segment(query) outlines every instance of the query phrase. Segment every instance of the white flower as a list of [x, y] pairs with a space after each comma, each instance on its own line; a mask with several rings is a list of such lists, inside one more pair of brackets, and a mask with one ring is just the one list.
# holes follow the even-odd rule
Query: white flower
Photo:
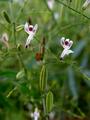
[[53, 111], [49, 113], [49, 116], [50, 120], [53, 120], [55, 116], [55, 112]]
[[34, 113], [30, 114], [32, 115], [30, 116], [34, 118], [34, 120], [38, 120], [38, 119], [40, 116], [38, 109], [39, 108], [35, 108], [35, 109]]
[[84, 9], [86, 9], [90, 4], [90, 0], [86, 0], [82, 7]]
[[0, 40], [3, 44], [4, 42], [4, 44], [8, 49], [9, 47], [8, 41], [8, 37], [7, 33], [3, 33], [1, 39]]
[[38, 27], [37, 23], [35, 26], [31, 25], [28, 25], [30, 24], [26, 22], [25, 26], [24, 27], [25, 32], [29, 34], [28, 38], [27, 38], [25, 46], [26, 48], [30, 45], [31, 41], [31, 39], [32, 41], [34, 37], [38, 28]]
[[53, 10], [54, 4], [55, 1], [53, 0], [47, 0], [47, 4], [49, 9], [52, 10]]
[[58, 20], [60, 15], [59, 14], [58, 12], [55, 12], [54, 15], [55, 20]]
[[61, 44], [64, 49], [61, 54], [60, 56], [60, 60], [61, 59], [65, 58], [63, 57], [70, 54], [71, 53], [73, 53], [72, 49], [71, 51], [70, 49], [73, 43], [73, 41], [68, 40], [70, 39], [65, 39], [63, 36], [60, 41]]

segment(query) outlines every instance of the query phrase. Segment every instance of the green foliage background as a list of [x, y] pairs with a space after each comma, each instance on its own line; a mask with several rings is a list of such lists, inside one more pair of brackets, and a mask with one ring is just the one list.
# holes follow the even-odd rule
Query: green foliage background
[[[46, 119], [42, 117], [46, 114], [44, 108], [43, 99], [45, 104], [45, 97], [50, 90], [52, 92], [54, 101], [52, 111], [54, 111], [56, 116], [55, 116], [58, 120], [62, 119], [63, 114], [66, 115], [75, 117], [80, 118], [89, 117], [90, 113], [90, 54], [90, 6], [84, 11], [82, 10], [82, 6], [85, 1], [83, 0], [72, 0], [71, 4], [68, 0], [55, 0], [55, 5], [53, 11], [49, 10], [45, 0], [22, 0], [21, 4], [20, 1], [16, 2], [12, 0], [0, 0], [0, 33], [1, 37], [4, 32], [8, 33], [9, 39], [10, 49], [8, 50], [4, 47], [2, 43], [0, 43], [0, 120], [24, 120], [29, 119], [29, 113], [33, 112], [36, 106], [39, 108], [41, 117], [39, 119]], [[38, 24], [39, 28], [35, 38], [34, 39], [31, 44], [33, 45], [28, 49], [24, 49], [25, 42], [27, 38], [27, 35], [22, 27], [18, 29], [25, 24], [29, 17], [31, 18], [33, 24]], [[74, 50], [74, 54], [68, 56], [62, 61], [60, 61], [59, 56], [63, 49], [59, 44], [59, 41], [62, 36], [69, 38], [74, 42], [72, 49]], [[39, 51], [40, 44], [43, 37], [46, 37], [45, 54], [43, 62], [37, 62], [35, 58], [36, 53]], [[44, 64], [46, 71], [47, 69], [47, 74], [43, 79], [44, 83], [47, 75], [47, 84], [45, 87], [44, 91], [40, 90], [40, 75], [43, 64]], [[3, 15], [3, 11], [5, 11], [9, 17], [11, 23], [7, 22]], [[54, 12], [58, 12], [60, 16], [57, 21], [54, 17]], [[25, 108], [29, 105], [33, 106], [29, 111], [25, 111]], [[51, 107], [48, 105], [49, 109]], [[51, 101], [47, 102], [48, 103]]]

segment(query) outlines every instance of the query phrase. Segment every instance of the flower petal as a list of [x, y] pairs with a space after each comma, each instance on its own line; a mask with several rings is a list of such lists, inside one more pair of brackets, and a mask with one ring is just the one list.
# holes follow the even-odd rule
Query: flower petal
[[67, 49], [64, 49], [61, 54], [60, 57], [60, 58], [64, 58], [64, 57], [67, 53]]
[[30, 34], [29, 29], [29, 25], [26, 21], [24, 28], [25, 32], [29, 34]]
[[74, 51], [70, 50], [68, 50], [66, 54], [67, 55], [68, 55], [72, 53], [74, 53]]
[[64, 48], [64, 45], [65, 37], [62, 37], [60, 41], [61, 46]]
[[26, 41], [25, 47], [30, 46], [28, 45], [32, 42], [30, 41], [33, 40], [34, 34], [32, 32], [28, 37]]
[[33, 29], [34, 34], [35, 34], [38, 28], [38, 25], [36, 24]]
[[73, 43], [73, 41], [70, 41], [69, 44], [70, 49]]
[[74, 51], [66, 49], [64, 49], [61, 54], [60, 57], [61, 58], [63, 59], [66, 55], [68, 55], [72, 53], [74, 53]]
[[70, 39], [69, 39], [64, 40], [69, 42]]

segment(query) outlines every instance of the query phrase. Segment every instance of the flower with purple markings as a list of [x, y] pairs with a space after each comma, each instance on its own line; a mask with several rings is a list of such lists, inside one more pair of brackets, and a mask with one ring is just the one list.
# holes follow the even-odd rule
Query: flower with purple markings
[[29, 38], [27, 38], [25, 46], [26, 48], [29, 47], [29, 46], [35, 35], [38, 28], [38, 27], [37, 23], [35, 26], [31, 25], [28, 25], [30, 24], [26, 22], [25, 26], [24, 27], [25, 32], [30, 35], [27, 37]]
[[61, 54], [60, 57], [60, 59], [63, 59], [65, 56], [70, 54], [71, 53], [75, 53], [71, 50], [70, 49], [73, 43], [74, 42], [68, 39], [65, 39], [63, 36], [60, 41], [61, 45], [64, 49]]
[[31, 117], [35, 118], [34, 119], [34, 120], [38, 120], [40, 116], [40, 114], [37, 107], [36, 109], [35, 107], [35, 109], [34, 113], [31, 113]]

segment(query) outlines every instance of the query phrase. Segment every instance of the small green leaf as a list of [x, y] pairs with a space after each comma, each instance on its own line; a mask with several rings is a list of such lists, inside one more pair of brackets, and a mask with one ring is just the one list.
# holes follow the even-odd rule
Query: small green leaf
[[47, 85], [47, 71], [45, 66], [43, 66], [40, 73], [40, 81], [39, 82], [40, 90], [43, 91], [46, 89]]
[[18, 72], [16, 76], [16, 79], [20, 79], [24, 77], [25, 75], [25, 74], [24, 70], [22, 70]]
[[24, 27], [24, 25], [20, 25], [16, 27], [16, 31], [18, 32], [22, 30]]
[[9, 15], [5, 12], [7, 11], [3, 11], [3, 14], [6, 21], [10, 24], [11, 22]]
[[49, 91], [46, 96], [46, 112], [48, 113], [52, 110], [53, 106], [53, 93], [50, 91]]

